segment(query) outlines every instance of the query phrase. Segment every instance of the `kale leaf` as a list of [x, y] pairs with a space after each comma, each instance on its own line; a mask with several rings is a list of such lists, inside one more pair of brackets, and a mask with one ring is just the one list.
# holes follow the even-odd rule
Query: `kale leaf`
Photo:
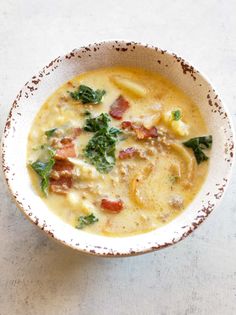
[[111, 120], [108, 115], [109, 114], [103, 113], [100, 114], [100, 115], [94, 118], [90, 117], [86, 119], [84, 129], [86, 131], [92, 132], [96, 132], [102, 129], [107, 129], [110, 121], [112, 121]]
[[118, 129], [113, 127], [109, 129], [108, 126], [107, 128], [103, 128], [97, 131], [94, 135], [89, 141], [87, 145], [84, 150], [84, 154], [86, 158], [91, 164], [95, 166], [98, 171], [102, 173], [108, 173], [112, 169], [115, 164], [115, 154], [116, 144], [118, 140], [118, 135], [122, 132]]
[[94, 223], [99, 221], [98, 218], [97, 219], [93, 213], [89, 214], [91, 215], [85, 216], [81, 216], [78, 218], [79, 224], [75, 227], [78, 229], [82, 229], [87, 226]]
[[172, 119], [175, 121], [177, 121], [181, 119], [181, 111], [179, 110], [174, 110], [176, 111], [172, 111]]
[[31, 164], [30, 165], [34, 171], [38, 174], [41, 179], [41, 180], [40, 186], [42, 191], [46, 196], [48, 193], [49, 181], [49, 177], [52, 169], [55, 163], [54, 157], [55, 153], [55, 150], [49, 146], [47, 146], [47, 148], [48, 160], [44, 162], [44, 161], [39, 160], [39, 159], [34, 162]]
[[55, 128], [45, 131], [45, 135], [46, 135], [48, 139], [53, 136], [54, 132], [59, 128]]
[[106, 92], [103, 90], [97, 89], [96, 91], [89, 87], [85, 85], [80, 85], [77, 91], [71, 92], [70, 91], [70, 96], [75, 100], [81, 101], [84, 104], [90, 103], [94, 104], [98, 104], [101, 102], [102, 98]]
[[213, 140], [211, 135], [207, 136], [205, 136], [192, 138], [185, 142], [183, 144], [187, 147], [192, 149], [196, 159], [197, 163], [200, 164], [200, 163], [209, 159], [203, 151], [205, 149], [209, 149], [213, 146], [212, 145]]

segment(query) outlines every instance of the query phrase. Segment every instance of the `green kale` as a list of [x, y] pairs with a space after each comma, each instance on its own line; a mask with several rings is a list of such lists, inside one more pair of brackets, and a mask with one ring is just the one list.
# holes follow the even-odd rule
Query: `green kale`
[[174, 110], [176, 111], [172, 111], [172, 119], [175, 121], [177, 121], [181, 119], [181, 111], [179, 110]]
[[109, 133], [115, 137], [116, 137], [121, 134], [122, 134], [122, 131], [120, 129], [113, 127], [112, 126], [109, 130]]
[[205, 149], [210, 149], [212, 146], [212, 142], [213, 140], [211, 135], [209, 136], [197, 137], [190, 139], [182, 144], [186, 145], [185, 146], [192, 149], [196, 159], [197, 163], [200, 164], [200, 163], [209, 159], [203, 151]]
[[92, 132], [96, 132], [102, 129], [107, 129], [110, 121], [112, 121], [111, 120], [108, 115], [109, 114], [103, 113], [98, 116], [94, 118], [90, 117], [86, 119], [84, 129], [86, 131]]
[[54, 132], [59, 128], [54, 128], [49, 130], [48, 129], [45, 133], [45, 135], [46, 135], [48, 139], [53, 136]]
[[105, 128], [98, 130], [90, 140], [84, 150], [84, 154], [86, 158], [91, 164], [95, 166], [98, 171], [102, 173], [108, 173], [112, 169], [115, 164], [115, 154], [116, 144], [118, 140], [118, 135], [122, 132], [118, 129], [113, 127], [109, 129]]
[[83, 113], [83, 116], [91, 116], [91, 112], [87, 110], [86, 109]]
[[98, 218], [97, 219], [93, 213], [89, 214], [91, 215], [85, 216], [81, 216], [78, 218], [79, 224], [75, 227], [78, 229], [82, 229], [87, 226], [94, 223], [99, 221]]
[[[51, 171], [55, 163], [54, 157], [55, 153], [55, 151], [52, 147], [48, 146], [47, 145], [47, 150], [48, 158], [45, 162], [38, 159], [30, 165], [34, 171], [38, 174], [41, 179], [40, 187], [41, 187], [42, 192], [46, 195], [48, 194], [49, 178]], [[44, 149], [44, 146], [41, 147]]]
[[70, 96], [75, 100], [80, 101], [84, 104], [90, 103], [95, 104], [99, 104], [102, 100], [102, 98], [106, 92], [104, 91], [106, 90], [96, 90], [96, 91], [89, 87], [85, 85], [80, 85], [77, 91], [71, 92], [70, 91]]

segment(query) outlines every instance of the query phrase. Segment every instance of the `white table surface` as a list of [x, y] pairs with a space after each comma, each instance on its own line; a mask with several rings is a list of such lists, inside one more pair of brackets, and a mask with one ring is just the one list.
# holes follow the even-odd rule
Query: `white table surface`
[[[197, 314], [232, 315], [236, 314], [236, 182], [235, 175], [221, 204], [199, 228], [188, 238], [176, 245], [161, 251], [137, 257], [112, 259], [99, 258], [82, 255], [58, 244], [44, 235], [34, 226], [27, 221], [11, 201], [3, 179], [0, 179], [0, 315], [104, 315], [108, 314], [119, 315], [180, 315]], [[236, 117], [236, 1], [218, 0], [150, 1], [136, 0], [125, 1], [91, 0], [82, 1], [78, 0], [32, 1], [0, 0], [0, 128], [1, 132], [11, 104], [15, 96], [25, 82], [46, 64], [56, 57], [82, 45], [106, 39], [126, 39], [150, 43], [177, 53], [189, 61], [208, 76], [231, 111], [235, 125]]]

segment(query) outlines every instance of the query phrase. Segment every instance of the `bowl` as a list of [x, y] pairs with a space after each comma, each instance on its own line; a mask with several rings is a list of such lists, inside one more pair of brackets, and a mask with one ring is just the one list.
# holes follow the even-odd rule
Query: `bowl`
[[[228, 112], [210, 83], [196, 70], [188, 63], [176, 55], [155, 47], [134, 42], [116, 41], [109, 41], [94, 44], [74, 50], [66, 55], [53, 60], [23, 86], [13, 103], [6, 123], [2, 141], [2, 165], [8, 187], [17, 205], [30, 220], [48, 235], [66, 245], [81, 252], [105, 256], [127, 256], [145, 253], [163, 248], [174, 244], [185, 238], [205, 220], [222, 198], [228, 183], [234, 155], [234, 140], [232, 126]], [[140, 67], [150, 71], [158, 72], [183, 90], [199, 105], [200, 110], [208, 125], [209, 133], [213, 135], [214, 140], [208, 174], [206, 179], [200, 191], [193, 201], [182, 214], [165, 226], [144, 234], [126, 237], [109, 237], [92, 234], [78, 230], [67, 224], [49, 210], [42, 200], [33, 189], [26, 165], [26, 150], [28, 134], [34, 118], [40, 107], [50, 94], [62, 84], [74, 76], [86, 71], [98, 68], [118, 65]]]

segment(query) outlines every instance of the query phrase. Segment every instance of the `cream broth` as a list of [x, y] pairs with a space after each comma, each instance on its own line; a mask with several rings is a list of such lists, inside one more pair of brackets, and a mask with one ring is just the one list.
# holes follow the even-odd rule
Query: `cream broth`
[[[210, 153], [202, 144], [199, 150], [183, 143], [190, 139], [207, 135], [207, 127], [196, 104], [185, 94], [170, 82], [158, 74], [147, 72], [141, 69], [120, 67], [113, 67], [90, 71], [75, 77], [55, 91], [42, 106], [33, 123], [28, 140], [28, 160], [31, 165], [35, 161], [49, 164], [34, 164], [29, 169], [33, 187], [51, 210], [72, 226], [83, 229], [88, 232], [111, 236], [125, 236], [150, 231], [170, 222], [184, 210], [194, 198], [200, 189], [206, 176], [209, 162], [204, 160]], [[115, 160], [108, 156], [108, 164], [111, 158], [110, 169], [104, 172], [91, 157], [91, 151], [88, 152], [88, 142], [98, 131], [85, 131], [86, 120], [97, 118], [102, 113], [106, 114], [105, 118], [109, 120], [108, 134], [111, 127], [117, 127], [121, 132], [115, 135]], [[83, 102], [76, 93], [81, 85], [89, 87], [95, 92], [99, 88], [97, 104]], [[196, 154], [200, 154], [201, 162], [196, 160]], [[106, 91], [104, 95], [99, 94], [102, 90]], [[99, 122], [97, 129], [103, 125]], [[43, 194], [42, 185], [45, 189]]]

